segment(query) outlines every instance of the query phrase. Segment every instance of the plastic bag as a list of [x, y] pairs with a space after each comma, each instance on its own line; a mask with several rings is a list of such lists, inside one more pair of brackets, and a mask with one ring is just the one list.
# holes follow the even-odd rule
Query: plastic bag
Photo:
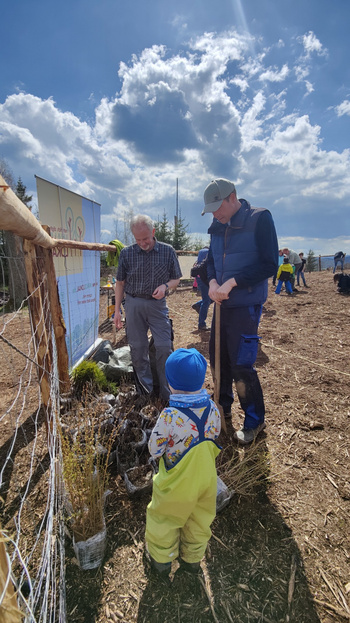
[[108, 361], [106, 362], [100, 359], [98, 363], [99, 368], [103, 371], [107, 379], [111, 381], [121, 380], [121, 378], [132, 379], [134, 378], [133, 369], [131, 358], [130, 346], [125, 346], [111, 351], [107, 344], [104, 350], [99, 354], [105, 359], [106, 351], [108, 354]]
[[221, 480], [218, 475], [217, 480], [217, 484], [216, 507], [216, 514], [222, 510], [227, 506], [231, 499], [235, 491], [229, 489], [222, 480]]
[[80, 568], [84, 570], [95, 569], [101, 565], [104, 556], [106, 543], [106, 527], [104, 522], [104, 529], [91, 537], [85, 541], [80, 541], [76, 542], [73, 535], [73, 546]]
[[[153, 476], [155, 472], [152, 464], [148, 463], [147, 465], [137, 466], [128, 470], [124, 474], [124, 480], [127, 492], [131, 496], [137, 494], [141, 494], [146, 492], [151, 491], [152, 487], [153, 480]], [[136, 484], [132, 481], [137, 477], [142, 484]]]

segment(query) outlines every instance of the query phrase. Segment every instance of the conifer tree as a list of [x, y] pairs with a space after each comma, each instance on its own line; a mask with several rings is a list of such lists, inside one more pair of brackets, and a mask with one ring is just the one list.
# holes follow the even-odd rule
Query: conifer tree
[[26, 187], [22, 182], [21, 177], [19, 177], [17, 182], [16, 187], [15, 193], [20, 200], [31, 210], [33, 206], [29, 205], [32, 200], [32, 195], [30, 196], [26, 194]]
[[310, 249], [307, 256], [305, 268], [308, 272], [313, 272], [317, 270], [317, 259], [313, 250], [311, 249]]
[[184, 220], [180, 215], [176, 221], [173, 232], [173, 238], [172, 245], [175, 250], [187, 250], [189, 247], [190, 237], [187, 233], [188, 225], [185, 224]]
[[165, 209], [164, 211], [162, 219], [163, 220], [159, 220], [159, 216], [155, 226], [155, 236], [158, 241], [173, 245], [173, 233], [166, 214]]

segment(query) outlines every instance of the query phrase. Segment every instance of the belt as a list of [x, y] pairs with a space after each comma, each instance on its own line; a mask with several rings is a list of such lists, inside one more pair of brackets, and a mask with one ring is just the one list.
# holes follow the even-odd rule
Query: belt
[[126, 293], [127, 294], [132, 297], [135, 298], [140, 298], [149, 300], [153, 300], [155, 298], [151, 295], [147, 294], [138, 294], [132, 293], [134, 294]]

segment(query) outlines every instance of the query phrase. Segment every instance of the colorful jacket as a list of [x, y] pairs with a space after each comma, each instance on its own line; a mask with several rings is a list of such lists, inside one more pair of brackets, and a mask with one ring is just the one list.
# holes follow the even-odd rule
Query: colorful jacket
[[206, 390], [203, 388], [199, 394], [174, 394], [170, 396], [169, 407], [163, 409], [151, 434], [148, 446], [150, 453], [153, 458], [158, 458], [163, 456], [165, 465], [168, 469], [176, 465], [187, 452], [193, 447], [199, 443], [199, 432], [196, 424], [182, 411], [190, 408], [198, 418], [202, 418], [209, 406], [209, 410], [204, 427], [204, 436], [206, 440], [214, 441], [219, 436], [221, 428], [221, 423], [220, 414], [215, 404], [210, 398]]
[[290, 281], [293, 275], [294, 270], [293, 266], [289, 263], [284, 263], [280, 265], [280, 266], [277, 273], [277, 280], [288, 281], [286, 280]]

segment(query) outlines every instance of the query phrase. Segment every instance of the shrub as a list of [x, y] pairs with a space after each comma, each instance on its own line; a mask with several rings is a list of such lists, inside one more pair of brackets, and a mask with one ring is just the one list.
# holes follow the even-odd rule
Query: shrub
[[[108, 467], [110, 452], [117, 433], [117, 429], [107, 435], [101, 433], [101, 417], [96, 415], [93, 397], [85, 391], [82, 403], [77, 402], [70, 414], [71, 420], [74, 424], [74, 429], [64, 430], [59, 422], [58, 427], [60, 435], [64, 486], [67, 499], [67, 508], [74, 535], [76, 541], [85, 541], [102, 530], [104, 523], [104, 500], [109, 478]], [[106, 453], [100, 453], [97, 448], [102, 445], [106, 449]]]
[[105, 375], [96, 362], [90, 361], [83, 361], [74, 369], [72, 374], [73, 380], [73, 387], [76, 397], [80, 400], [86, 390], [90, 394], [94, 394], [102, 392], [110, 392], [114, 394], [118, 394], [118, 386], [114, 383], [107, 380]]

